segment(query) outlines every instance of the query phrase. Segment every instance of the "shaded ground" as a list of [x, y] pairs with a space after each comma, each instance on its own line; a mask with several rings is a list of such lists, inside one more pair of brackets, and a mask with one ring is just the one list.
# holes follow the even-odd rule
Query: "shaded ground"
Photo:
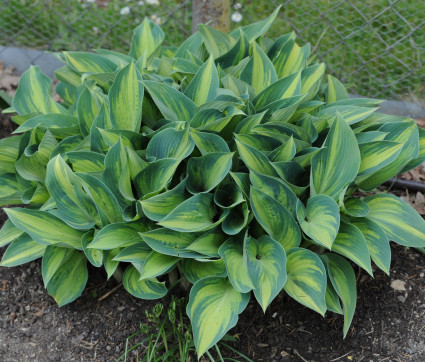
[[[252, 301], [241, 317], [239, 324], [231, 333], [238, 336], [240, 341], [233, 345], [256, 361], [416, 361], [425, 362], [425, 256], [412, 249], [407, 250], [401, 247], [393, 247], [393, 267], [389, 277], [377, 270], [374, 279], [359, 271], [358, 278], [358, 299], [356, 312], [351, 329], [346, 339], [342, 339], [343, 317], [328, 313], [325, 318], [291, 300], [288, 296], [280, 296], [274, 301], [265, 315], [256, 303]], [[144, 320], [144, 312], [156, 303], [138, 300], [129, 295], [122, 287], [101, 302], [97, 299], [117, 286], [113, 280], [107, 282], [103, 273], [92, 267], [89, 282], [83, 296], [72, 304], [59, 309], [43, 287], [39, 261], [11, 269], [0, 267], [0, 361], [114, 361], [123, 353], [126, 337], [138, 330], [140, 322]], [[0, 139], [13, 129], [7, 117], [0, 115]], [[401, 281], [406, 290], [394, 290], [390, 285], [395, 280]], [[135, 360], [144, 351], [142, 346], [130, 354], [130, 359]], [[5, 220], [3, 211], [0, 215], [0, 226]], [[6, 249], [0, 248], [0, 257]]]

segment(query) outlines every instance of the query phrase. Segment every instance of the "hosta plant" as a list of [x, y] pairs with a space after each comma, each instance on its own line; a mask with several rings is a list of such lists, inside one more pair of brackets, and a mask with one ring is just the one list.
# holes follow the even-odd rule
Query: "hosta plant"
[[375, 191], [387, 179], [421, 164], [425, 158], [425, 133], [410, 119], [378, 113], [378, 99], [350, 98], [342, 83], [325, 72], [325, 66], [310, 55], [310, 44], [298, 46], [293, 32], [272, 40], [264, 35], [278, 12], [274, 12], [269, 18], [224, 34], [205, 24], [179, 47], [163, 47], [164, 33], [148, 19], [135, 29], [128, 55], [97, 48], [93, 53], [70, 51], [59, 55], [65, 65], [56, 72], [58, 103], [51, 94], [51, 81], [34, 66], [22, 75], [10, 112], [18, 113], [12, 118], [19, 126], [12, 137], [0, 141], [1, 204], [23, 204], [27, 207], [5, 208], [9, 218], [0, 231], [0, 245], [10, 244], [3, 257], [2, 266], [15, 266], [41, 257], [44, 285], [60, 306], [71, 302], [81, 294], [87, 281], [88, 265], [105, 269], [109, 278], [118, 270], [125, 270], [121, 281], [128, 292], [141, 299], [163, 298], [172, 282], [181, 278], [191, 285], [187, 312], [192, 324], [195, 345], [200, 356], [218, 341], [234, 325], [252, 297], [264, 311], [279, 293], [284, 293], [324, 316], [327, 310], [344, 315], [343, 335], [347, 334], [356, 306], [356, 279], [354, 270], [359, 267], [373, 276], [371, 262], [388, 274], [390, 265], [390, 241], [410, 247], [425, 247], [425, 222], [407, 203], [390, 194]]

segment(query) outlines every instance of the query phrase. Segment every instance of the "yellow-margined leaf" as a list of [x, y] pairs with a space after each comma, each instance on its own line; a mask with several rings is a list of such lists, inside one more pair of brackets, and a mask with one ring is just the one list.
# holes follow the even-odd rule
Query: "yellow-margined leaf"
[[110, 224], [101, 229], [95, 236], [92, 242], [86, 247], [103, 250], [108, 250], [117, 248], [122, 246], [135, 244], [142, 241], [139, 232], [143, 232], [147, 230], [147, 226], [140, 222], [128, 223], [118, 223]]
[[193, 330], [195, 347], [199, 356], [200, 356], [221, 339], [226, 333], [230, 329], [236, 325], [238, 319], [238, 315], [245, 309], [249, 301], [249, 294], [243, 294], [235, 290], [229, 281], [225, 278], [213, 277], [202, 278], [195, 283], [191, 290], [187, 307], [187, 313], [191, 321]]
[[323, 316], [326, 311], [325, 295], [327, 282], [325, 269], [321, 260], [315, 253], [309, 250], [301, 248], [294, 248], [287, 251], [287, 259], [286, 266], [288, 279], [284, 289], [291, 297], [300, 303], [317, 312]]
[[254, 294], [264, 313], [273, 299], [278, 295], [287, 282], [286, 263], [286, 253], [282, 246], [276, 241], [267, 235], [263, 235], [257, 240], [251, 237], [245, 238], [244, 245], [245, 256], [248, 272], [254, 286]]
[[6, 250], [1, 260], [0, 265], [6, 267], [11, 267], [23, 264], [37, 259], [43, 256], [44, 252], [46, 248], [46, 245], [39, 244], [32, 240], [30, 236], [26, 234], [23, 234], [13, 241], [11, 243]]
[[122, 280], [124, 288], [131, 294], [135, 297], [148, 300], [157, 299], [161, 298], [167, 294], [167, 289], [164, 282], [159, 282], [154, 278], [150, 279], [146, 279], [140, 280], [140, 274], [136, 268], [131, 265], [125, 271]]
[[164, 33], [160, 27], [154, 22], [145, 18], [143, 22], [139, 26], [134, 29], [130, 52], [129, 55], [136, 59], [138, 59], [145, 54], [146, 57], [150, 57], [157, 49], [162, 43], [165, 37]]

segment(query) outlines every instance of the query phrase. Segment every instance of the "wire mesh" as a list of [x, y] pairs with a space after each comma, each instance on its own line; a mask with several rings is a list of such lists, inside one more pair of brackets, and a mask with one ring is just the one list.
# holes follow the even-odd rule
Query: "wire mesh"
[[[245, 25], [264, 18], [272, 12], [279, 4], [283, 5], [277, 18], [267, 36], [276, 36], [295, 30], [301, 42], [310, 42], [315, 55], [320, 61], [325, 61], [330, 72], [352, 87], [350, 92], [372, 97], [425, 99], [425, 16], [425, 2], [421, 0], [293, 0], [279, 1], [233, 0], [231, 13], [232, 26]], [[166, 45], [177, 45], [191, 33], [191, 1], [165, 0], [15, 0], [3, 0], [0, 4], [0, 45], [50, 50], [87, 50], [99, 47], [122, 51], [128, 51], [133, 28], [147, 16], [162, 26], [166, 34]]]

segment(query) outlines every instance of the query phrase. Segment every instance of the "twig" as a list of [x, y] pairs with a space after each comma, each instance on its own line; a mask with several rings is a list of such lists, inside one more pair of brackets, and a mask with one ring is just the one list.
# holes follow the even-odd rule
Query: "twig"
[[334, 359], [330, 360], [330, 362], [333, 362], [343, 358], [348, 355], [350, 355], [348, 354], [352, 352], [350, 351], [345, 354], [341, 356]]
[[294, 349], [293, 351], [301, 360], [305, 362], [310, 362], [307, 360], [302, 356], [301, 355], [298, 351]]
[[384, 184], [393, 188], [403, 189], [407, 189], [411, 191], [419, 191], [423, 193], [425, 192], [425, 184], [421, 182], [409, 180], [404, 180], [395, 178], [391, 178], [391, 179], [384, 183]]
[[117, 290], [122, 286], [122, 283], [119, 284], [109, 291], [100, 297], [99, 296], [98, 301], [101, 301], [105, 299]]

